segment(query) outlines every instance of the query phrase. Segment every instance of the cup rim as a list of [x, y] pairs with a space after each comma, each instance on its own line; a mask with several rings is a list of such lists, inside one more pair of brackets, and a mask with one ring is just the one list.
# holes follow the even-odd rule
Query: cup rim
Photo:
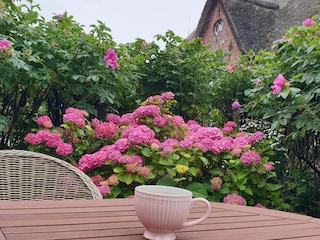
[[[186, 189], [181, 188], [177, 187], [161, 185], [140, 185], [135, 187], [135, 192], [152, 195], [162, 196], [171, 197], [182, 197], [191, 196], [192, 198], [192, 192]], [[172, 191], [169, 193], [155, 191], [151, 191], [149, 190], [154, 190], [157, 189], [168, 189]]]

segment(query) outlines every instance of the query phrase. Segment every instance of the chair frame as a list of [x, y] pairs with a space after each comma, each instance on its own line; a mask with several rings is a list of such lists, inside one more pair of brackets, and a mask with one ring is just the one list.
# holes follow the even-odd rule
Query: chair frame
[[103, 199], [103, 198], [98, 188], [86, 174], [71, 164], [58, 158], [41, 153], [23, 150], [0, 150], [0, 200], [53, 200], [76, 199]]

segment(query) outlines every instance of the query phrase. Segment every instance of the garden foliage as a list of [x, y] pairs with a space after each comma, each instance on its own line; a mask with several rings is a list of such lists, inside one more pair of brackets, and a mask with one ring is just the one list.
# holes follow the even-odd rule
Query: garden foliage
[[30, 150], [43, 152], [69, 161], [91, 176], [94, 181], [106, 197], [127, 197], [133, 195], [134, 187], [141, 184], [161, 184], [182, 187], [191, 190], [194, 196], [204, 197], [212, 201], [237, 202], [244, 204], [281, 208], [285, 207], [281, 199], [281, 185], [277, 184], [275, 180], [274, 164], [268, 157], [274, 154], [270, 148], [269, 141], [264, 139], [264, 134], [260, 132], [250, 134], [243, 132], [237, 132], [236, 122], [228, 121], [222, 129], [215, 127], [204, 127], [193, 120], [186, 122], [181, 116], [172, 114], [169, 109], [175, 102], [173, 93], [167, 92], [160, 95], [150, 96], [135, 110], [121, 116], [113, 114], [107, 114], [105, 119], [88, 121], [88, 113], [82, 110], [69, 108], [63, 116], [63, 124], [57, 128], [53, 128], [52, 122], [48, 116], [40, 116], [37, 121], [40, 128], [33, 133], [29, 133], [25, 138]]
[[320, 143], [320, 106], [319, 102], [320, 90], [319, 86], [320, 80], [320, 16], [315, 16], [310, 19], [302, 20], [300, 26], [292, 26], [281, 39], [277, 40], [272, 48], [272, 52], [261, 52], [254, 57], [250, 63], [253, 70], [252, 80], [256, 87], [247, 90], [245, 93], [249, 99], [246, 105], [246, 111], [252, 117], [256, 119], [263, 119], [271, 124], [271, 129], [277, 131], [282, 131], [286, 136], [279, 141], [286, 151], [286, 157], [282, 159], [278, 169], [279, 176], [281, 180], [285, 185], [287, 200], [297, 212], [303, 210], [305, 213], [319, 216], [319, 211], [315, 211], [315, 206], [319, 206], [319, 197], [320, 173], [319, 169]]
[[99, 21], [97, 25], [92, 25], [90, 33], [85, 33], [82, 26], [66, 13], [57, 14], [48, 22], [38, 14], [39, 5], [33, 5], [33, 0], [28, 0], [29, 5], [19, 5], [8, 0], [2, 0], [0, 6], [0, 41], [7, 46], [0, 49], [1, 72], [0, 79], [1, 86], [0, 91], [0, 120], [6, 118], [7, 128], [2, 128], [1, 147], [17, 147], [21, 142], [21, 138], [29, 131], [35, 116], [42, 112], [47, 113], [55, 124], [59, 124], [59, 118], [69, 106], [82, 108], [95, 115], [107, 109], [111, 110], [120, 107], [132, 90], [135, 77], [134, 71], [127, 71], [128, 64], [122, 64], [120, 59], [116, 70], [112, 62], [104, 61], [105, 56], [110, 58], [107, 51], [111, 48], [116, 51], [116, 44], [113, 40], [109, 28]]
[[[58, 13], [48, 22], [38, 14], [39, 6], [28, 0], [28, 5], [21, 5], [9, 0], [0, 0], [0, 148], [26, 148], [26, 141], [30, 150], [43, 152], [69, 161], [90, 175], [106, 198], [131, 196], [136, 185], [143, 184], [162, 184], [182, 187], [191, 190], [195, 196], [200, 196], [215, 201], [272, 207], [286, 209], [283, 199], [296, 211], [316, 215], [316, 211], [320, 171], [319, 98], [320, 66], [320, 17], [316, 16], [290, 28], [282, 38], [276, 41], [271, 51], [250, 52], [243, 55], [239, 61], [228, 65], [224, 60], [227, 55], [221, 51], [209, 52], [209, 47], [201, 39], [185, 40], [169, 31], [163, 36], [157, 34], [156, 39], [164, 42], [165, 47], [139, 39], [132, 43], [118, 45], [113, 41], [110, 29], [100, 21], [88, 32], [67, 13]], [[241, 132], [245, 127], [247, 132]]]

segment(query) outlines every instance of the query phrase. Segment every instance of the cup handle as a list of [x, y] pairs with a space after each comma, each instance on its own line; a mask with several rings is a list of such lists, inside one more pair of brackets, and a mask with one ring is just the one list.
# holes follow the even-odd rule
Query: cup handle
[[183, 224], [181, 228], [189, 227], [190, 226], [195, 225], [202, 222], [203, 221], [210, 215], [211, 211], [211, 206], [209, 202], [209, 201], [204, 198], [193, 198], [191, 202], [193, 204], [191, 205], [192, 207], [195, 202], [201, 202], [205, 203], [205, 204], [207, 208], [205, 215], [204, 215], [200, 218], [196, 220], [185, 222]]

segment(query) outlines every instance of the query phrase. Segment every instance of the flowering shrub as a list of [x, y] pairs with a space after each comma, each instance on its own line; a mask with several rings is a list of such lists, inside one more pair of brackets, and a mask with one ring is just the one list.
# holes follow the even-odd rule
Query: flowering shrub
[[[283, 137], [278, 138], [272, 137], [284, 151], [282, 151], [281, 163], [277, 164], [277, 173], [287, 192], [284, 195], [285, 201], [291, 205], [295, 211], [319, 217], [319, 209], [314, 207], [319, 199], [317, 195], [320, 182], [319, 156], [320, 124], [319, 83], [320, 75], [319, 71], [320, 65], [320, 16], [316, 15], [310, 19], [302, 20], [300, 26], [292, 26], [282, 38], [276, 41], [272, 47], [272, 52], [261, 52], [255, 56], [252, 71], [254, 78], [261, 80], [254, 87], [247, 90], [245, 94], [249, 97], [245, 108], [251, 118], [260, 119], [270, 122], [270, 132], [284, 133]], [[310, 187], [305, 184], [305, 175], [313, 176]], [[251, 59], [247, 55], [245, 59]]]
[[260, 81], [256, 84], [254, 88], [248, 89], [246, 93], [250, 100], [246, 107], [250, 115], [269, 120], [272, 124], [271, 129], [277, 129], [286, 128], [288, 131], [287, 136], [293, 138], [304, 137], [308, 131], [319, 130], [320, 128], [319, 114], [320, 110], [319, 105], [319, 83], [318, 85], [320, 60], [319, 55], [319, 44], [320, 16], [315, 16], [311, 19], [307, 19], [302, 22], [302, 26], [295, 26], [287, 30], [286, 34], [279, 40], [277, 40], [272, 48], [274, 53], [263, 53], [255, 59], [257, 64], [252, 72]]
[[[0, 36], [0, 80], [1, 84], [0, 91], [0, 125], [1, 135], [0, 148], [22, 148], [23, 137], [35, 126], [33, 119], [35, 113], [46, 113], [55, 125], [62, 123], [59, 118], [65, 111], [68, 105], [85, 109], [92, 114], [97, 114], [101, 108], [120, 109], [126, 109], [126, 104], [134, 91], [135, 83], [139, 74], [132, 68], [133, 64], [123, 60], [127, 58], [121, 49], [113, 40], [108, 27], [100, 21], [90, 26], [90, 31], [86, 30], [70, 15], [66, 12], [53, 15], [52, 19], [47, 21], [39, 15], [40, 6], [31, 0], [14, 4], [9, 0], [1, 1], [0, 2], [0, 23], [1, 27]], [[2, 127], [4, 122], [7, 127]]]
[[25, 140], [29, 145], [30, 150], [43, 152], [54, 155], [71, 162], [90, 176], [106, 198], [127, 197], [133, 194], [134, 187], [141, 184], [160, 184], [176, 186], [189, 189], [196, 196], [201, 196], [213, 201], [220, 201], [253, 205], [260, 204], [279, 207], [281, 200], [279, 190], [281, 186], [271, 182], [276, 176], [273, 170], [273, 162], [268, 161], [268, 154], [272, 154], [262, 132], [257, 132], [250, 135], [244, 132], [236, 133], [236, 123], [231, 121], [227, 122], [223, 131], [216, 127], [204, 127], [192, 120], [185, 122], [181, 116], [176, 116], [170, 112], [170, 108], [175, 102], [173, 93], [167, 92], [162, 94], [149, 97], [134, 111], [120, 116], [113, 114], [107, 114], [105, 122], [95, 118], [89, 121], [88, 113], [82, 110], [74, 108], [68, 108], [63, 116], [63, 125], [53, 128], [50, 119], [46, 116], [39, 117], [37, 121], [39, 128], [34, 132], [26, 135]]

